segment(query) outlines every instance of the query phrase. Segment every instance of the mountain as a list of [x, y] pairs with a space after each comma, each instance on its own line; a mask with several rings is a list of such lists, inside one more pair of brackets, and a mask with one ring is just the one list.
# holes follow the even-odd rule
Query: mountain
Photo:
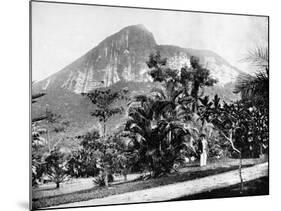
[[[219, 81], [217, 85], [205, 91], [209, 94], [219, 93], [220, 97], [227, 101], [238, 99], [239, 96], [232, 94], [232, 88], [237, 76], [240, 74], [240, 70], [232, 66], [220, 56], [211, 51], [186, 48], [170, 45], [158, 45], [155, 40], [153, 34], [146, 29], [143, 25], [134, 25], [123, 28], [118, 32], [106, 38], [95, 47], [79, 58], [58, 72], [45, 79], [34, 84], [33, 88], [33, 92], [38, 92], [43, 91], [48, 94], [33, 105], [32, 116], [40, 115], [46, 108], [47, 103], [49, 109], [60, 114], [72, 122], [73, 131], [78, 132], [97, 125], [97, 121], [92, 118], [89, 114], [92, 107], [91, 103], [85, 98], [80, 95], [80, 93], [89, 92], [94, 89], [105, 87], [112, 87], [115, 91], [128, 86], [131, 94], [149, 91], [150, 87], [154, 86], [148, 73], [148, 69], [146, 62], [149, 56], [152, 52], [159, 51], [162, 57], [168, 59], [168, 65], [172, 68], [178, 69], [185, 65], [190, 66], [189, 61], [191, 56], [195, 56], [199, 57], [201, 64], [211, 70], [211, 75]], [[119, 121], [112, 120], [112, 126]]]
[[147, 73], [148, 69], [146, 64], [149, 54], [156, 51], [160, 51], [162, 57], [168, 58], [168, 65], [173, 68], [179, 68], [185, 65], [189, 65], [189, 60], [191, 56], [195, 56], [199, 57], [202, 64], [208, 68], [213, 76], [218, 79], [220, 86], [234, 81], [240, 72], [238, 69], [232, 66], [220, 56], [211, 51], [203, 50], [188, 49], [170, 45], [157, 45], [152, 33], [147, 30], [143, 25], [135, 25], [127, 27], [108, 37], [84, 55], [58, 72], [47, 78], [35, 84], [35, 89], [52, 90], [59, 88], [63, 88], [76, 93], [88, 92], [94, 89], [102, 87], [108, 87], [117, 82], [126, 82], [130, 81], [135, 82], [147, 82], [151, 80]]
[[141, 25], [127, 27], [107, 38], [100, 43], [84, 55], [60, 71], [37, 84], [41, 89], [52, 89], [63, 88], [76, 93], [87, 92], [97, 88], [106, 86], [107, 87], [119, 81], [124, 81], [145, 82], [149, 81], [147, 73], [146, 61], [150, 53], [153, 52], [157, 45], [152, 34]]

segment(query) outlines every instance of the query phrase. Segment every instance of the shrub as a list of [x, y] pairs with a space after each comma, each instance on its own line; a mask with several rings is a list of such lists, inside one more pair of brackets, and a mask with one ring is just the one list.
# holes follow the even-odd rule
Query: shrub
[[[101, 174], [93, 179], [93, 182], [97, 185], [101, 187], [107, 186], [106, 185], [106, 174], [102, 173], [104, 174]], [[108, 177], [108, 182], [113, 182], [114, 180], [114, 178], [112, 174], [109, 174]]]

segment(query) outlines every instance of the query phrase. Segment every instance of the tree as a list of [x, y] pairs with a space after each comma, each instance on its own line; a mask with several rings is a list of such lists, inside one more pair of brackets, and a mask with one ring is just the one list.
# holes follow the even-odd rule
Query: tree
[[[46, 136], [48, 147], [48, 152], [50, 153], [54, 147], [55, 147], [65, 138], [64, 136], [67, 128], [69, 127], [70, 123], [68, 120], [62, 118], [62, 116], [57, 114], [46, 108], [46, 110], [44, 114], [34, 120], [34, 122], [42, 122], [42, 125], [45, 129]], [[58, 141], [51, 145], [51, 142], [50, 133], [55, 134], [52, 139], [56, 138], [59, 140]]]
[[100, 137], [98, 131], [94, 131], [90, 132], [87, 132], [85, 135], [77, 137], [78, 139], [82, 139], [79, 145], [80, 145], [79, 149], [74, 151], [72, 151], [71, 156], [69, 160], [67, 165], [68, 165], [69, 174], [72, 176], [77, 177], [85, 177], [96, 176], [99, 172], [99, 170], [97, 166], [97, 160], [99, 155], [100, 154], [96, 153], [97, 144], [96, 139], [97, 141]]
[[[162, 88], [153, 88], [149, 95], [136, 96], [131, 105], [128, 114], [129, 118], [125, 129], [134, 142], [135, 147], [139, 150], [139, 158], [146, 168], [150, 169], [155, 177], [170, 171], [175, 161], [181, 157], [180, 152], [186, 145], [186, 137], [191, 136], [193, 128], [188, 123], [192, 115], [192, 110], [189, 105], [194, 102], [193, 98], [198, 96], [198, 90], [204, 86], [211, 85], [216, 82], [209, 77], [209, 71], [200, 67], [201, 66], [192, 59], [193, 69], [183, 68], [180, 70], [172, 69], [167, 66], [167, 60], [161, 58], [160, 53], [150, 54], [147, 64], [150, 69], [149, 73], [154, 82], [159, 82]], [[194, 84], [192, 89], [190, 89], [190, 83]]]
[[252, 133], [254, 142], [258, 142], [260, 146], [260, 154], [264, 153], [268, 147], [269, 137], [269, 62], [268, 47], [260, 46], [248, 52], [248, 56], [243, 61], [251, 63], [256, 70], [256, 72], [254, 75], [246, 74], [241, 74], [238, 78], [235, 88], [234, 93], [241, 93], [241, 99], [247, 109], [252, 110], [251, 115], [253, 119], [254, 124], [252, 128]]
[[255, 75], [245, 74], [240, 74], [237, 81], [234, 92], [237, 93], [241, 93], [242, 100], [252, 104], [252, 106], [258, 107], [268, 113], [269, 101], [269, 66], [268, 47], [257, 47], [257, 48], [249, 52], [247, 57], [243, 61], [250, 62], [256, 69]]
[[[159, 51], [154, 54], [150, 54], [147, 64], [150, 69], [149, 73], [152, 78], [154, 82], [159, 82], [163, 86], [164, 90], [155, 89], [151, 91], [158, 93], [157, 94], [162, 97], [162, 101], [165, 99], [164, 107], [168, 105], [174, 109], [176, 105], [180, 105], [181, 109], [190, 114], [192, 112], [197, 113], [198, 102], [199, 96], [199, 91], [201, 90], [200, 97], [204, 92], [204, 87], [209, 86], [213, 86], [217, 81], [211, 77], [209, 70], [201, 66], [197, 57], [191, 56], [190, 60], [191, 68], [183, 67], [179, 70], [175, 69], [172, 69], [167, 66], [167, 59], [162, 59]], [[192, 105], [192, 109], [190, 109], [190, 105]]]
[[139, 162], [142, 164], [143, 168], [152, 172], [152, 176], [156, 177], [161, 175], [164, 173], [169, 173], [175, 162], [180, 156], [179, 152], [184, 146], [184, 141], [183, 137], [187, 134], [189, 134], [189, 130], [185, 129], [184, 124], [172, 116], [164, 118], [164, 116], [158, 119], [159, 110], [155, 109], [155, 103], [158, 103], [152, 97], [144, 96], [136, 96], [134, 103], [131, 103], [128, 112], [128, 120], [126, 124], [125, 130], [132, 139], [134, 147], [138, 152]]
[[99, 122], [103, 123], [103, 137], [107, 136], [106, 135], [106, 124], [109, 119], [113, 116], [117, 114], [121, 114], [124, 110], [125, 109], [121, 106], [114, 106], [114, 103], [119, 100], [127, 100], [126, 95], [128, 91], [124, 89], [120, 91], [115, 91], [115, 92], [110, 89], [99, 89], [89, 93], [82, 93], [83, 96], [87, 96], [90, 100], [97, 108], [92, 111], [91, 116], [97, 117]]
[[67, 160], [65, 156], [60, 150], [58, 147], [55, 147], [48, 156], [45, 160], [45, 165], [46, 173], [51, 180], [52, 181], [56, 184], [56, 188], [58, 188], [60, 187], [60, 183], [65, 182], [69, 177], [67, 168]]
[[203, 95], [204, 87], [207, 86], [213, 86], [218, 81], [211, 77], [210, 72], [208, 69], [202, 67], [199, 62], [199, 58], [192, 56], [191, 56], [190, 60], [191, 68], [182, 68], [182, 73], [181, 73], [184, 80], [191, 81], [191, 97], [192, 95], [194, 101], [192, 109], [195, 114], [197, 111], [199, 94], [200, 88], [202, 92], [201, 95]]
[[[124, 110], [123, 106], [119, 106], [113, 105], [119, 100], [127, 100], [126, 94], [128, 93], [128, 89], [123, 89], [120, 91], [115, 91], [115, 92], [110, 89], [106, 88], [108, 89], [103, 89], [95, 90], [92, 92], [88, 93], [84, 93], [81, 95], [86, 96], [87, 96], [93, 104], [97, 107], [91, 114], [92, 116], [97, 117], [99, 122], [103, 123], [103, 133], [102, 138], [106, 141], [105, 139], [106, 135], [106, 124], [109, 119], [113, 116], [117, 114], [121, 114]], [[110, 170], [108, 164], [107, 166], [106, 161], [102, 165], [105, 176], [104, 175], [105, 181], [105, 185], [108, 186], [108, 175]], [[106, 150], [105, 148], [102, 152], [104, 155], [105, 160], [107, 159], [106, 158], [111, 156], [107, 156]]]
[[138, 164], [137, 161], [137, 155], [136, 151], [132, 148], [130, 148], [129, 142], [126, 142], [126, 138], [123, 135], [125, 134], [121, 131], [113, 134], [108, 138], [109, 142], [113, 144], [109, 145], [114, 149], [113, 153], [111, 155], [111, 161], [112, 161], [110, 165], [111, 171], [115, 174], [120, 174], [124, 176], [124, 180], [127, 181], [127, 175], [134, 167], [136, 170]]
[[[198, 103], [199, 96], [203, 95], [204, 91], [204, 87], [214, 85], [217, 81], [210, 76], [210, 71], [199, 64], [199, 59], [193, 56], [190, 58], [191, 68], [183, 67], [179, 70], [167, 67], [167, 60], [161, 58], [160, 53], [156, 51], [156, 54], [151, 54], [147, 63], [149, 68], [151, 69], [149, 73], [155, 82], [159, 82], [163, 87], [163, 89], [152, 89], [151, 92], [155, 94], [159, 103], [160, 114], [164, 114], [175, 117], [186, 125], [192, 133], [199, 137], [200, 134], [209, 128], [208, 124], [204, 125], [206, 121], [202, 118], [198, 118], [198, 113], [200, 117], [198, 109], [199, 101]], [[193, 145], [189, 143], [190, 147], [189, 147], [192, 151], [195, 149]], [[197, 124], [198, 119], [202, 121], [202, 125]], [[208, 98], [206, 95], [205, 97], [208, 102]], [[192, 136], [190, 140], [194, 140]], [[198, 93], [201, 89], [201, 94]], [[162, 117], [166, 118], [162, 115]]]
[[179, 103], [183, 103], [183, 99], [187, 98], [188, 89], [179, 70], [169, 68], [167, 65], [167, 59], [162, 59], [160, 53], [156, 52], [155, 54], [150, 54], [147, 64], [150, 69], [149, 74], [152, 78], [153, 82], [157, 82], [161, 84], [162, 88], [154, 88], [150, 91], [154, 98], [156, 108], [159, 112], [158, 116], [171, 114]]
[[128, 173], [130, 169], [130, 165], [132, 154], [129, 152], [127, 152], [126, 145], [121, 141], [121, 137], [116, 134], [111, 135], [105, 139], [100, 137], [98, 131], [87, 132], [84, 136], [79, 136], [79, 139], [81, 139], [80, 145], [80, 149], [73, 152], [70, 160], [68, 164], [71, 174], [77, 177], [82, 176], [98, 176], [95, 180], [98, 185], [103, 186], [108, 186], [108, 183], [113, 181], [113, 174], [123, 174], [126, 180], [127, 173]]
[[32, 124], [32, 141], [31, 145], [32, 159], [32, 186], [34, 186], [38, 184], [40, 180], [43, 175], [44, 171], [42, 159], [42, 149], [44, 148], [45, 144], [45, 140], [42, 136], [42, 134], [44, 134], [46, 132], [44, 128], [42, 128], [35, 122], [33, 123]]
[[[31, 143], [32, 163], [32, 186], [38, 185], [39, 182], [44, 172], [43, 164], [42, 159], [42, 154], [41, 152], [45, 145], [45, 139], [43, 138], [43, 134], [47, 131], [39, 125], [39, 122], [45, 119], [47, 117], [43, 116], [40, 116], [42, 117], [32, 118], [32, 122], [31, 129], [32, 127], [31, 138]], [[32, 94], [31, 101], [32, 99], [32, 104], [36, 103], [39, 98], [43, 97], [46, 93], [38, 93], [36, 94]]]
[[[223, 139], [227, 141], [230, 145], [232, 150], [239, 155], [239, 174], [241, 182], [240, 193], [243, 189], [242, 166], [242, 158], [246, 153], [249, 149], [245, 146], [249, 145], [253, 127], [254, 122], [250, 111], [245, 107], [243, 103], [239, 102], [231, 104], [224, 103], [224, 106], [219, 106], [219, 103], [214, 103], [214, 106], [206, 107], [206, 113], [208, 113], [208, 119], [220, 133], [222, 135]], [[218, 102], [216, 96], [213, 102]]]

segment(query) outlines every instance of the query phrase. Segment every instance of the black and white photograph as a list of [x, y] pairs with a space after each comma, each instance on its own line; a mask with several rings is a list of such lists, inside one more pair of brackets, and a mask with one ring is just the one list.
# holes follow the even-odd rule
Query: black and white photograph
[[160, 202], [168, 202], [207, 199], [269, 195], [269, 70], [269, 16], [263, 14], [259, 15], [180, 10], [88, 4], [30, 1], [30, 81], [31, 97], [30, 145], [30, 201], [33, 210]]

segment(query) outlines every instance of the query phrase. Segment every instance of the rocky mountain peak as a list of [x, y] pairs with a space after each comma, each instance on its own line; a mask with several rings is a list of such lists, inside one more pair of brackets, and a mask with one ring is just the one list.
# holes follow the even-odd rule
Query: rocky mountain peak
[[145, 50], [146, 48], [150, 49], [156, 45], [156, 43], [153, 34], [146, 29], [143, 25], [139, 24], [140, 25], [134, 25], [126, 27], [122, 29], [118, 32], [110, 36], [103, 41], [97, 46], [100, 47], [113, 47], [117, 49], [118, 50], [129, 50], [129, 49], [137, 51]]
[[168, 64], [171, 68], [180, 69], [182, 66], [189, 65], [189, 60], [192, 55], [197, 56], [205, 63], [213, 76], [218, 79], [220, 84], [224, 84], [235, 80], [240, 71], [230, 65], [218, 55], [212, 52], [202, 50], [188, 49], [170, 45], [157, 45], [153, 35], [146, 27], [140, 24], [126, 27], [106, 38], [84, 55], [60, 71], [35, 85], [41, 89], [52, 89], [63, 88], [75, 93], [80, 93], [87, 92], [102, 87], [108, 87], [118, 82], [149, 82], [151, 79], [148, 73], [148, 69], [146, 62], [150, 54], [156, 51], [160, 51], [161, 56], [168, 59]]
[[[46, 111], [46, 104], [48, 104], [50, 109], [75, 123], [73, 127], [79, 131], [96, 125], [96, 120], [89, 115], [92, 110], [92, 104], [86, 99], [79, 94], [89, 92], [95, 89], [103, 87], [108, 87], [117, 91], [126, 87], [130, 90], [131, 95], [148, 93], [156, 83], [150, 83], [151, 79], [148, 73], [148, 68], [146, 62], [152, 52], [159, 51], [162, 57], [168, 59], [167, 65], [173, 69], [179, 69], [184, 66], [190, 66], [190, 56], [197, 56], [205, 67], [209, 69], [213, 77], [219, 80], [218, 84], [205, 92], [212, 97], [212, 93], [218, 93], [222, 100], [228, 101], [237, 99], [232, 92], [233, 88], [233, 83], [239, 74], [239, 70], [228, 63], [222, 57], [211, 51], [201, 50], [186, 48], [170, 45], [157, 45], [152, 33], [147, 30], [143, 25], [132, 25], [124, 28], [112, 35], [106, 38], [85, 54], [58, 72], [47, 78], [34, 84], [32, 91], [37, 93], [43, 90], [47, 93], [36, 105], [32, 105], [38, 114]], [[112, 121], [112, 125], [119, 125], [121, 116]]]

